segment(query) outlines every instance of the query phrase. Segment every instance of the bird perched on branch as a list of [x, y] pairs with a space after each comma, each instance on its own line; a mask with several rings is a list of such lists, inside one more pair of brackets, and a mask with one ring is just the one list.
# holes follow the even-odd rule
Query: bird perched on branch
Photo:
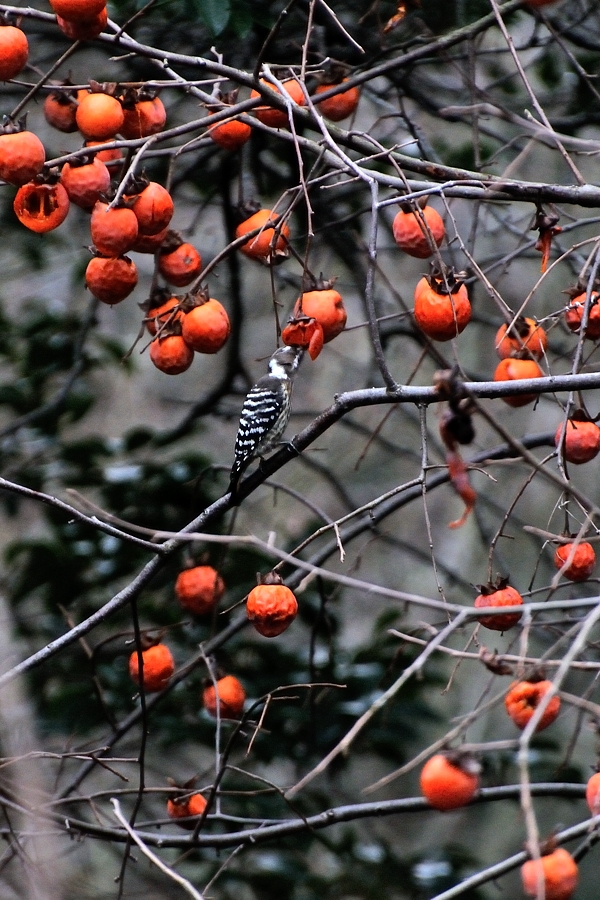
[[233, 496], [236, 492], [239, 479], [243, 471], [252, 460], [267, 453], [275, 447], [284, 431], [290, 416], [293, 379], [304, 354], [303, 348], [292, 346], [286, 346], [276, 350], [269, 360], [269, 373], [261, 377], [248, 394], [243, 405], [235, 445], [233, 466], [231, 472], [229, 489]]

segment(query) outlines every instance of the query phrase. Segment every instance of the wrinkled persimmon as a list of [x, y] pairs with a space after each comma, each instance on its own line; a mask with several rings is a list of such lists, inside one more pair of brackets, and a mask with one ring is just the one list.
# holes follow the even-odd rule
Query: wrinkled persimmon
[[136, 266], [129, 257], [124, 256], [118, 257], [109, 257], [95, 256], [90, 261], [86, 269], [85, 278], [86, 286], [97, 299], [108, 305], [116, 305], [127, 297], [137, 285], [138, 277]]
[[108, 256], [119, 256], [130, 250], [138, 237], [138, 220], [133, 211], [125, 206], [110, 208], [108, 204], [98, 200], [93, 208], [90, 223], [91, 234], [94, 245], [101, 254]]
[[196, 615], [205, 615], [211, 612], [222, 597], [225, 591], [225, 584], [221, 576], [212, 566], [206, 565], [192, 567], [181, 571], [177, 577], [175, 584], [175, 595], [181, 606]]

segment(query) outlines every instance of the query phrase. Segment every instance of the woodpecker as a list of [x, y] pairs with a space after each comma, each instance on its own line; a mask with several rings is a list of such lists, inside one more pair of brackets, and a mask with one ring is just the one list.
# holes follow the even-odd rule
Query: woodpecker
[[284, 431], [291, 413], [291, 400], [293, 379], [301, 361], [304, 351], [300, 347], [286, 346], [275, 351], [269, 362], [269, 373], [261, 377], [248, 394], [243, 405], [235, 445], [233, 465], [231, 471], [229, 490], [234, 495], [241, 474], [248, 464], [257, 457], [261, 457], [275, 447]]

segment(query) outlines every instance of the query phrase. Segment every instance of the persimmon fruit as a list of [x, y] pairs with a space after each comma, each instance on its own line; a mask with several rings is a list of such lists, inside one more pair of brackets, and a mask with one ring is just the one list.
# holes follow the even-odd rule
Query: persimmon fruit
[[[490, 607], [500, 608], [506, 606], [520, 606], [524, 603], [522, 597], [518, 591], [507, 583], [506, 579], [501, 579], [498, 585], [489, 584], [480, 586], [481, 592], [474, 602], [475, 608]], [[518, 624], [521, 618], [521, 612], [515, 612], [504, 615], [487, 615], [478, 616], [477, 619], [481, 625], [489, 629], [503, 632]]]
[[289, 627], [296, 617], [298, 610], [298, 604], [295, 596], [291, 589], [284, 585], [280, 576], [275, 573], [270, 573], [254, 588], [250, 592], [247, 599], [246, 610], [248, 618], [254, 627], [263, 637], [274, 637], [280, 635]]
[[76, 120], [79, 130], [87, 140], [106, 141], [114, 137], [121, 129], [124, 119], [123, 109], [118, 99], [108, 94], [100, 92], [91, 92], [80, 99], [76, 114]]
[[78, 130], [76, 121], [77, 101], [74, 95], [71, 91], [57, 91], [47, 95], [44, 102], [43, 107], [44, 116], [47, 122], [54, 128], [64, 133], [72, 133]]
[[315, 320], [321, 326], [323, 333], [323, 342], [328, 343], [336, 337], [344, 330], [347, 320], [347, 313], [341, 295], [332, 287], [333, 281], [327, 282], [322, 282], [315, 290], [304, 292], [294, 306], [293, 316], [297, 318], [305, 316]]
[[[586, 293], [580, 293], [572, 298], [565, 312], [565, 322], [568, 328], [575, 333], [579, 333], [584, 313], [586, 298]], [[597, 340], [600, 336], [600, 294], [597, 292], [592, 292], [591, 296], [587, 326], [585, 332], [585, 338], [592, 340]]]
[[[162, 691], [168, 684], [175, 668], [173, 657], [169, 649], [165, 644], [158, 643], [142, 651], [143, 672], [142, 676], [144, 691], [148, 693]], [[129, 673], [133, 681], [139, 685], [140, 680], [138, 653], [136, 649], [129, 657]]]
[[588, 542], [583, 541], [578, 543], [568, 543], [559, 545], [556, 550], [554, 556], [554, 567], [559, 570], [567, 563], [569, 563], [562, 574], [569, 580], [575, 582], [582, 582], [587, 580], [592, 574], [594, 570], [596, 562], [596, 557], [592, 545]]
[[219, 717], [226, 719], [237, 719], [242, 714], [246, 696], [245, 690], [239, 680], [235, 676], [227, 675], [217, 680], [216, 690], [213, 684], [207, 685], [203, 691], [202, 696], [203, 706], [210, 715], [216, 718], [218, 703]]
[[90, 224], [91, 234], [94, 245], [100, 253], [106, 256], [118, 256], [122, 255], [131, 249], [138, 235], [138, 221], [134, 211], [124, 206], [109, 208], [109, 204], [99, 201], [93, 206]]
[[502, 359], [527, 351], [535, 360], [541, 359], [546, 351], [548, 342], [545, 330], [531, 318], [518, 317], [513, 326], [509, 331], [508, 324], [504, 324], [498, 329], [495, 340], [495, 348], [498, 356]]
[[231, 329], [230, 321], [227, 312], [221, 303], [214, 298], [202, 299], [184, 316], [181, 327], [183, 340], [196, 352], [207, 354], [217, 353], [225, 344], [229, 336]]
[[421, 259], [429, 258], [433, 255], [435, 247], [439, 247], [443, 243], [445, 236], [445, 228], [441, 215], [432, 207], [426, 206], [418, 211], [405, 211], [401, 209], [395, 216], [392, 225], [394, 239], [399, 248], [409, 255]]
[[252, 129], [250, 125], [235, 118], [230, 119], [230, 120], [215, 124], [208, 129], [208, 134], [215, 143], [222, 148], [231, 151], [235, 151], [245, 144], [251, 137]]
[[[287, 110], [280, 110], [271, 106], [257, 106], [254, 111], [258, 119], [264, 124], [274, 128], [282, 128], [289, 126], [289, 120]], [[282, 82], [283, 91], [298, 105], [303, 107], [306, 103], [304, 92], [299, 82], [293, 79]], [[261, 84], [281, 95], [280, 89], [275, 85], [261, 78]], [[260, 93], [253, 89], [250, 95], [251, 99], [260, 97]]]
[[71, 21], [88, 21], [98, 15], [106, 5], [105, 0], [50, 0], [50, 4], [55, 14]]
[[286, 222], [280, 221], [275, 225], [279, 218], [278, 214], [268, 209], [260, 209], [237, 226], [235, 234], [237, 240], [253, 230], [260, 229], [258, 233], [240, 245], [239, 249], [248, 257], [267, 261], [275, 257], [286, 255], [290, 231]]
[[445, 280], [441, 275], [436, 274], [429, 277], [423, 277], [416, 285], [414, 295], [414, 315], [417, 325], [428, 337], [438, 341], [447, 341], [456, 337], [466, 328], [471, 318], [471, 307], [466, 286], [461, 282], [448, 275]]
[[66, 162], [63, 166], [61, 172], [61, 182], [67, 192], [70, 201], [81, 208], [90, 211], [99, 200], [101, 195], [109, 189], [111, 180], [110, 172], [104, 163], [95, 156], [91, 162], [86, 162], [85, 158], [77, 157], [72, 163]]
[[45, 162], [45, 149], [39, 138], [32, 132], [25, 130], [17, 130], [8, 125], [6, 130], [0, 132], [0, 179], [16, 186], [24, 185], [41, 173]]
[[578, 880], [578, 868], [577, 864], [569, 852], [563, 848], [559, 847], [538, 859], [527, 860], [521, 867], [521, 875], [524, 891], [530, 897], [535, 898], [539, 896], [538, 881], [543, 881], [545, 900], [570, 900], [577, 886]]
[[126, 140], [137, 139], [155, 134], [163, 130], [166, 120], [166, 111], [162, 100], [157, 96], [152, 96], [142, 90], [137, 95], [142, 98], [128, 103], [126, 98], [123, 102], [124, 121], [119, 131]]
[[[123, 152], [118, 148], [111, 148], [113, 149], [97, 150], [99, 151], [94, 150], [95, 157], [99, 159], [106, 164], [112, 162], [121, 161], [123, 158]], [[86, 141], [85, 146], [92, 149], [107, 142], [104, 141]]]
[[126, 298], [136, 287], [138, 280], [138, 275], [136, 267], [132, 260], [128, 256], [112, 257], [94, 256], [87, 265], [85, 276], [86, 286], [97, 299], [108, 305], [116, 305]]
[[132, 203], [131, 207], [138, 221], [138, 233], [151, 235], [159, 233], [168, 227], [174, 212], [174, 204], [170, 193], [159, 183], [151, 181], [137, 194], [127, 197]]
[[[533, 681], [522, 680], [512, 684], [505, 697], [505, 706], [508, 714], [518, 727], [522, 730], [526, 727], [538, 706], [552, 685], [549, 680]], [[560, 710], [560, 698], [555, 694], [551, 698], [535, 730], [540, 731], [546, 728], [554, 722]]]
[[586, 786], [586, 794], [585, 792], [586, 802], [592, 815], [596, 816], [600, 814], [600, 772], [595, 772], [589, 779]]
[[30, 230], [39, 233], [45, 233], [55, 229], [63, 222], [68, 213], [70, 205], [68, 196], [63, 186], [59, 183], [46, 183], [35, 180], [21, 186], [18, 190], [13, 203], [15, 213], [20, 222]]
[[108, 19], [108, 12], [105, 6], [98, 14], [88, 19], [78, 21], [67, 19], [57, 14], [57, 24], [63, 33], [72, 40], [86, 41], [94, 39], [100, 35], [107, 25]]
[[0, 25], [0, 81], [7, 81], [19, 74], [27, 62], [29, 53], [28, 40], [21, 28], [11, 25]]
[[171, 296], [157, 305], [151, 307], [148, 311], [146, 318], [146, 326], [148, 331], [152, 336], [156, 335], [161, 325], [177, 321], [181, 322], [184, 314], [180, 311], [174, 312], [180, 305], [180, 299], [175, 296]]
[[600, 451], [600, 429], [594, 422], [569, 418], [564, 429], [562, 424], [558, 426], [555, 435], [555, 447], [561, 446], [561, 440], [564, 430], [564, 437], [562, 445], [562, 451], [566, 460], [573, 464], [579, 465], [590, 461], [596, 457]]
[[186, 286], [198, 276], [202, 270], [202, 259], [200, 253], [190, 243], [185, 241], [174, 231], [169, 231], [162, 243], [158, 259], [158, 270], [165, 280], [178, 287]]
[[281, 338], [284, 344], [290, 346], [298, 346], [306, 348], [312, 360], [316, 359], [322, 350], [324, 343], [324, 333], [323, 326], [315, 318], [302, 315], [303, 316], [293, 316], [282, 330]]
[[190, 348], [179, 334], [167, 334], [156, 338], [151, 342], [149, 352], [150, 358], [155, 367], [166, 374], [173, 375], [181, 374], [191, 366], [194, 358], [194, 351]]
[[[500, 361], [494, 373], [494, 381], [499, 382], [526, 379], [533, 379], [543, 377], [543, 372], [538, 364], [535, 360], [515, 358], [508, 357]], [[535, 393], [526, 393], [528, 394], [503, 395], [502, 400], [506, 403], [514, 408], [521, 407], [533, 402], [539, 395]]]
[[175, 584], [175, 596], [182, 607], [197, 615], [205, 615], [211, 612], [221, 599], [225, 591], [225, 584], [221, 576], [211, 565], [201, 565], [182, 570], [177, 577]]
[[420, 786], [421, 792], [430, 805], [436, 809], [443, 811], [454, 809], [464, 806], [472, 800], [479, 788], [479, 765], [473, 757], [451, 752], [436, 754], [427, 761], [420, 772]]
[[[354, 86], [346, 88], [338, 93], [323, 100], [318, 101], [318, 95], [330, 90], [335, 87], [339, 87], [339, 84], [333, 84], [323, 83], [317, 87], [315, 92], [317, 96], [316, 103], [319, 110], [325, 117], [334, 122], [342, 121], [352, 115], [357, 109], [360, 98], [360, 91], [358, 87]], [[340, 84], [347, 82], [347, 77]]]

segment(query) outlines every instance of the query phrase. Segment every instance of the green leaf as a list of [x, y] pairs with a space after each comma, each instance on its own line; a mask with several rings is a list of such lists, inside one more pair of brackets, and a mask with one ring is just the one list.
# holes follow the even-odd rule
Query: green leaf
[[229, 0], [202, 0], [200, 7], [201, 14], [206, 24], [213, 34], [216, 36], [222, 33], [229, 22], [231, 11], [231, 6]]

